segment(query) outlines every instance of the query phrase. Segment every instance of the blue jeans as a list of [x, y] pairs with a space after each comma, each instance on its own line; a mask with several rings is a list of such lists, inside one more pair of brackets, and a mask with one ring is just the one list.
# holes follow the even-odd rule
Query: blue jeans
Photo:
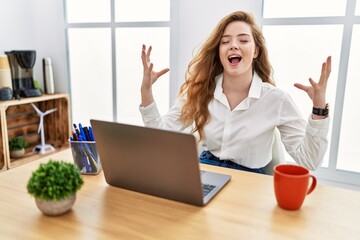
[[217, 166], [225, 167], [235, 169], [252, 172], [256, 173], [265, 174], [264, 168], [261, 168], [253, 169], [242, 166], [229, 160], [221, 160], [217, 157], [213, 155], [210, 151], [203, 151], [200, 155], [199, 159], [200, 163], [212, 165]]

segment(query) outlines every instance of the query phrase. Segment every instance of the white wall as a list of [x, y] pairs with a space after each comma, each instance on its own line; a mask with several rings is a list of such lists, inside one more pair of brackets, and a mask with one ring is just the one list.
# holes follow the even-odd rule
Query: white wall
[[18, 50], [36, 50], [37, 54], [34, 70], [34, 79], [38, 80], [40, 86], [43, 87], [42, 57], [51, 57], [53, 62], [55, 88], [56, 92], [68, 92], [67, 68], [66, 61], [66, 51], [63, 8], [63, 0], [52, 1], [44, 0], [0, 0], [0, 54], [4, 54], [5, 51]]
[[0, 54], [4, 54], [5, 51], [11, 50], [16, 48], [21, 49], [29, 49], [33, 48], [32, 27], [32, 13], [28, 10], [31, 5], [31, 1], [21, 0], [14, 0], [10, 1], [4, 0], [0, 0], [0, 10], [1, 8], [0, 17]]

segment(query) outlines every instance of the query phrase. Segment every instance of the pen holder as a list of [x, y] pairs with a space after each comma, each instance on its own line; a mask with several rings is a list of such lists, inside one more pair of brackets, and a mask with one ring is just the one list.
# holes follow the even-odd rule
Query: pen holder
[[81, 174], [98, 174], [101, 170], [102, 169], [100, 159], [97, 150], [96, 146], [96, 142], [92, 141], [70, 141], [71, 149], [72, 149], [72, 153], [75, 165], [80, 169]]

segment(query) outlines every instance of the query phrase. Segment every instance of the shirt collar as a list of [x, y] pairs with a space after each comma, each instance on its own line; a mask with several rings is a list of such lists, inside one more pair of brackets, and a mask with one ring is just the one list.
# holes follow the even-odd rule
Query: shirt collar
[[256, 98], [256, 99], [260, 98], [262, 89], [263, 82], [261, 78], [260, 78], [256, 72], [254, 72], [254, 74], [252, 82], [250, 88], [248, 97], [251, 98]]
[[223, 73], [222, 73], [217, 76], [216, 76], [215, 80], [216, 84], [214, 94], [214, 98], [222, 102], [221, 99], [224, 97], [222, 85], [223, 79]]
[[[253, 98], [257, 99], [261, 97], [262, 83], [263, 83], [261, 79], [255, 71], [253, 77], [253, 78], [250, 86], [248, 98]], [[222, 83], [223, 81], [223, 73], [220, 73], [215, 79], [216, 85], [214, 93], [214, 98], [222, 102], [222, 101], [225, 97], [226, 104], [224, 105], [227, 105], [227, 101], [225, 96], [223, 93]]]

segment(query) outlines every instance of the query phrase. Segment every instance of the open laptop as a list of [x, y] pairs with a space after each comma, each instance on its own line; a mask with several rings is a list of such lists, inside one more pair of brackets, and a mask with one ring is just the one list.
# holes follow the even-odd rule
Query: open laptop
[[200, 171], [195, 137], [190, 134], [176, 132], [119, 123], [96, 120], [90, 120], [104, 174], [106, 181], [109, 185], [169, 199], [199, 206], [204, 206], [221, 190], [230, 179], [230, 175], [204, 171]]

